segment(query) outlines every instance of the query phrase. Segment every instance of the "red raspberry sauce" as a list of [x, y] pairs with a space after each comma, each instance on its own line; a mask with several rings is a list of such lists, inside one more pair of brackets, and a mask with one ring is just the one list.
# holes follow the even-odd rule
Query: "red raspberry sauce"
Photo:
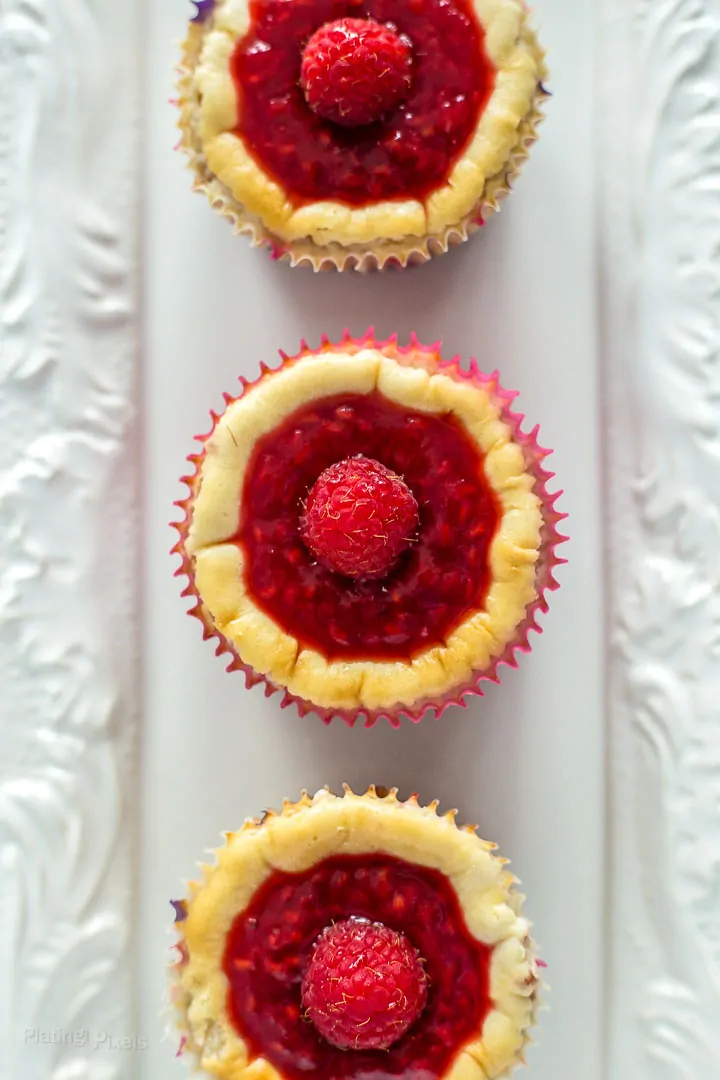
[[[393, 198], [424, 199], [444, 184], [454, 164], [466, 146], [494, 88], [495, 72], [484, 50], [484, 35], [468, 0], [328, 0], [252, 0], [250, 31], [238, 44], [230, 63], [238, 97], [238, 132], [259, 165], [287, 191], [295, 204], [331, 198], [356, 206]], [[321, 119], [309, 108], [299, 84], [303, 48], [312, 34], [324, 23], [344, 17], [367, 18], [391, 24], [410, 39], [413, 47], [412, 85], [404, 101], [381, 122], [347, 130]]]
[[[297, 875], [276, 871], [258, 891], [251, 905], [236, 920], [228, 937], [223, 967], [230, 984], [228, 1008], [235, 1027], [249, 1045], [253, 1057], [263, 1056], [288, 1080], [433, 1080], [446, 1072], [459, 1049], [479, 1034], [491, 1004], [489, 993], [489, 966], [491, 950], [470, 936], [452, 886], [442, 874], [386, 855], [334, 856]], [[405, 934], [424, 959], [429, 981], [428, 1003], [416, 1024], [396, 1043], [386, 1051], [342, 1051], [327, 1043], [301, 1015], [301, 983], [313, 944], [326, 926], [353, 915], [378, 921]]]
[[[242, 527], [236, 538], [245, 551], [247, 589], [257, 604], [305, 646], [315, 648], [329, 658], [403, 660], [443, 641], [469, 613], [483, 608], [489, 581], [488, 550], [501, 516], [498, 502], [485, 476], [481, 453], [453, 415], [431, 415], [394, 405], [377, 392], [366, 395], [329, 396], [302, 407], [257, 443], [248, 467], [241, 508]], [[299, 523], [304, 498], [322, 471], [340, 459], [358, 454], [373, 458], [403, 477], [418, 503], [420, 519], [416, 542], [404, 552], [388, 575], [378, 580], [353, 580], [335, 574], [318, 563], [302, 541]]]

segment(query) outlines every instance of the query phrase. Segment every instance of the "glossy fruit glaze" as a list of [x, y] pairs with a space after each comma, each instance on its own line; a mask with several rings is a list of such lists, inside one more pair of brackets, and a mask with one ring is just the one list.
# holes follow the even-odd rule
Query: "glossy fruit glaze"
[[[260, 607], [306, 647], [316, 648], [328, 658], [402, 660], [442, 642], [470, 612], [482, 609], [489, 582], [489, 547], [501, 517], [498, 501], [486, 478], [480, 452], [453, 415], [433, 415], [405, 409], [375, 392], [365, 395], [345, 395], [322, 398], [303, 406], [257, 443], [248, 467], [241, 505], [241, 528], [236, 538], [245, 552], [247, 590]], [[302, 541], [299, 524], [305, 498], [320, 474], [337, 460], [359, 454], [373, 458], [403, 477], [418, 503], [420, 519], [416, 540], [400, 557], [388, 575], [378, 580], [354, 580], [342, 577], [320, 565]]]
[[[251, 28], [232, 54], [231, 69], [238, 96], [238, 133], [262, 169], [276, 179], [297, 204], [332, 198], [357, 207], [384, 199], [411, 198], [423, 200], [444, 183], [471, 136], [494, 87], [495, 72], [485, 53], [483, 32], [468, 0], [317, 0], [251, 0]], [[324, 120], [309, 108], [300, 86], [301, 57], [307, 40], [324, 23], [344, 17], [369, 18], [392, 26], [411, 40], [413, 53], [412, 86], [401, 104], [379, 122], [348, 130]]]
[[[453, 889], [443, 874], [388, 855], [337, 856], [319, 863], [304, 873], [293, 874], [276, 871], [259, 889], [249, 907], [237, 918], [228, 937], [223, 966], [230, 985], [228, 1011], [239, 1033], [249, 1045], [253, 1057], [263, 1056], [288, 1080], [434, 1080], [445, 1073], [460, 1047], [479, 1034], [490, 1005], [489, 990], [490, 949], [473, 939], [467, 929]], [[328, 925], [354, 915], [378, 921], [405, 934], [423, 958], [429, 981], [428, 1001], [420, 1018], [399, 1041], [386, 1051], [341, 1051], [324, 1040], [301, 1013], [301, 984], [314, 942]]]

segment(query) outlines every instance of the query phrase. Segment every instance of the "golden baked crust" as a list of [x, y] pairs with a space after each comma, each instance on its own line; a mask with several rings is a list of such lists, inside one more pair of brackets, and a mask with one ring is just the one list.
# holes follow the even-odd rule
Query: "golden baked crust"
[[[401, 351], [391, 343], [366, 345], [329, 346], [285, 362], [281, 369], [265, 373], [245, 395], [230, 403], [207, 439], [195, 476], [184, 547], [192, 566], [195, 589], [213, 626], [230, 642], [243, 662], [294, 696], [325, 709], [373, 712], [411, 706], [428, 699], [438, 699], [466, 683], [473, 672], [484, 671], [505, 651], [537, 595], [536, 574], [543, 520], [540, 501], [522, 451], [489, 385], [451, 374], [452, 369], [441, 367], [438, 355], [420, 347]], [[501, 518], [489, 552], [490, 579], [484, 609], [471, 613], [445, 641], [405, 661], [330, 661], [314, 649], [305, 647], [257, 607], [245, 586], [242, 550], [230, 540], [238, 533], [246, 467], [256, 442], [307, 401], [339, 393], [365, 394], [375, 390], [399, 405], [432, 413], [453, 413], [483, 454], [485, 474], [501, 505]]]
[[235, 918], [247, 907], [256, 891], [275, 870], [300, 872], [331, 856], [381, 852], [443, 873], [455, 891], [470, 934], [493, 950], [490, 968], [490, 997], [494, 1005], [485, 1020], [481, 1035], [460, 1049], [444, 1080], [483, 1080], [496, 1077], [520, 1061], [534, 1019], [539, 978], [527, 921], [521, 914], [522, 897], [515, 891], [516, 879], [506, 870], [507, 861], [493, 854], [495, 846], [477, 837], [473, 828], [457, 828], [454, 811], [438, 817], [437, 802], [423, 808], [414, 797], [399, 803], [395, 790], [381, 798], [372, 786], [365, 795], [354, 795], [346, 786], [344, 798], [323, 790], [311, 798], [305, 793], [298, 803], [285, 802], [281, 814], [268, 813], [263, 820], [249, 820], [239, 832], [226, 834], [226, 845], [215, 853], [215, 866], [203, 866], [202, 881], [191, 884], [184, 921], [178, 923], [180, 960], [173, 967], [173, 998], [188, 1052], [196, 1056], [201, 1069], [224, 1080], [283, 1080], [278, 1072], [266, 1059], [252, 1057], [227, 1014], [228, 983], [223, 968], [225, 941]]
[[465, 239], [482, 209], [494, 209], [535, 137], [546, 72], [543, 53], [529, 24], [528, 10], [522, 0], [473, 0], [476, 14], [485, 31], [485, 50], [497, 73], [495, 88], [468, 144], [445, 183], [425, 200], [388, 200], [355, 209], [339, 201], [325, 200], [295, 206], [280, 184], [262, 170], [237, 134], [237, 99], [228, 64], [237, 42], [249, 29], [249, 0], [217, 0], [211, 20], [205, 25], [191, 24], [180, 71], [180, 122], [182, 142], [199, 182], [213, 204], [233, 219], [242, 230], [292, 249], [298, 261], [327, 258], [338, 263], [338, 252], [368, 253], [408, 260], [431, 240], [445, 250], [453, 238]]

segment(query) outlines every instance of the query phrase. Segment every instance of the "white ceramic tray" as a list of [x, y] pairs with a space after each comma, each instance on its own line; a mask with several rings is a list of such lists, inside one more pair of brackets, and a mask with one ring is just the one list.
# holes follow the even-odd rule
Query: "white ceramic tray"
[[[159, 1021], [171, 896], [221, 830], [305, 787], [378, 782], [453, 806], [501, 845], [524, 884], [553, 990], [529, 1061], [533, 1080], [709, 1080], [720, 1075], [720, 758], [718, 634], [720, 615], [720, 385], [718, 381], [720, 206], [720, 5], [717, 0], [538, 0], [536, 17], [549, 52], [553, 93], [542, 137], [511, 201], [473, 242], [420, 270], [381, 276], [319, 276], [274, 265], [193, 197], [174, 144], [171, 73], [187, 10], [182, 0], [0, 0], [0, 606], [0, 1076], [9, 1080], [178, 1080], [186, 1073]], [[280, 349], [371, 324], [381, 333], [417, 334], [496, 368], [551, 447], [572, 535], [561, 583], [532, 654], [467, 709], [401, 731], [324, 728], [229, 677], [184, 610], [170, 557], [172, 509], [185, 456], [224, 392]]]

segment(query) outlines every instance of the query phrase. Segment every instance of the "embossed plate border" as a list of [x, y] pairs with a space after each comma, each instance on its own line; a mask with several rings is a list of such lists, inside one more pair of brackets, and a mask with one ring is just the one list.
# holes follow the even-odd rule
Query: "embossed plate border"
[[140, 83], [139, 0], [0, 0], [0, 565], [0, 1077], [63, 1080], [135, 1080], [139, 1062], [129, 1046], [138, 1027], [133, 1014], [131, 924], [134, 896], [135, 732], [138, 703], [137, 617], [137, 469], [133, 457], [138, 348], [137, 245], [140, 188], [137, 96]]
[[699, 1080], [720, 1075], [720, 343], [720, 2], [716, 0], [603, 0], [599, 42], [598, 87], [602, 349], [605, 396], [606, 492], [609, 506], [608, 567], [609, 878], [606, 933], [610, 960], [606, 990], [607, 1080]]

